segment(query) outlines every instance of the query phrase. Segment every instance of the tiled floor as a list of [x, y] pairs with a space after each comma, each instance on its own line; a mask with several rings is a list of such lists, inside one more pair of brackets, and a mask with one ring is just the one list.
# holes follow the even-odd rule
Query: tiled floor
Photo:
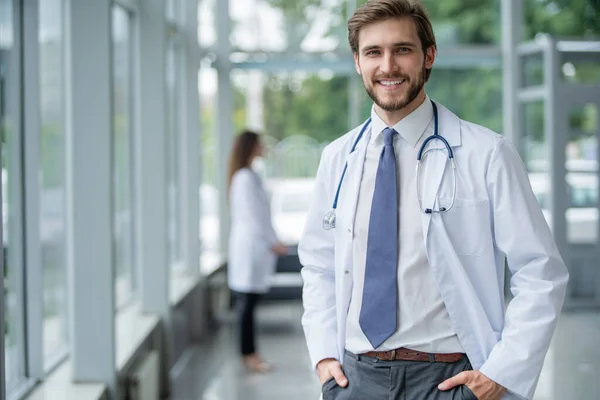
[[[229, 318], [212, 342], [191, 348], [187, 352], [187, 360], [181, 373], [173, 381], [173, 400], [318, 400], [320, 388], [310, 369], [308, 357], [300, 324], [302, 310], [300, 302], [282, 302], [262, 305], [259, 310], [259, 349], [274, 366], [273, 372], [262, 375], [248, 374], [240, 367], [235, 336]], [[551, 350], [547, 357], [534, 400], [600, 400], [600, 312], [566, 313], [560, 319]]]

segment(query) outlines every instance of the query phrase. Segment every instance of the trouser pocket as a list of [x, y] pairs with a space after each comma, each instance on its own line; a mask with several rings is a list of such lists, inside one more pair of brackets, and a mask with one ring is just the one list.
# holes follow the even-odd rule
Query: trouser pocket
[[328, 390], [332, 389], [333, 387], [337, 386], [337, 384], [334, 377], [333, 379], [333, 377], [329, 379], [322, 384], [322, 393], [324, 393]]
[[460, 388], [461, 394], [464, 400], [478, 400], [477, 396], [465, 385], [462, 385]]

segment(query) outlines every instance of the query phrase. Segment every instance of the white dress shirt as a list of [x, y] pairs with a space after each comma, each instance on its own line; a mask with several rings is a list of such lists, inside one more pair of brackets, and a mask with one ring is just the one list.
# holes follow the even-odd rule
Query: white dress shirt
[[[421, 220], [421, 213], [417, 200], [415, 169], [418, 151], [424, 139], [433, 133], [433, 108], [428, 98], [414, 111], [392, 127], [398, 132], [394, 139], [394, 148], [397, 164], [399, 198], [399, 253], [397, 278], [398, 282], [398, 330], [381, 345], [377, 350], [389, 350], [401, 347], [432, 353], [464, 352], [452, 325], [449, 315], [443, 302], [426, 255]], [[376, 175], [383, 144], [383, 137], [381, 133], [387, 126], [372, 108], [371, 136], [366, 153], [356, 212], [352, 247], [353, 251], [353, 286], [348, 314], [346, 336], [346, 349], [356, 354], [374, 350], [359, 325], [359, 316], [361, 308], [364, 283], [369, 222]]]

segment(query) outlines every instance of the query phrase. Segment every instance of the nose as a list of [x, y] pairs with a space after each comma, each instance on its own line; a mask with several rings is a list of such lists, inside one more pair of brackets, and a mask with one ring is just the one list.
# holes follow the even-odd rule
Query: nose
[[380, 70], [384, 73], [388, 74], [394, 71], [395, 67], [394, 57], [393, 56], [390, 52], [386, 52], [381, 59]]

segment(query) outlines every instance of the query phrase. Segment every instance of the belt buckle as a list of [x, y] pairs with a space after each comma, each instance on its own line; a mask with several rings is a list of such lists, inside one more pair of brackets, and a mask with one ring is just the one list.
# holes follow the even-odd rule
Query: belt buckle
[[[376, 357], [381, 360], [387, 361], [391, 361], [395, 360], [396, 352], [395, 348], [394, 350], [388, 351], [384, 351], [378, 352]], [[389, 357], [388, 355], [389, 353]]]

